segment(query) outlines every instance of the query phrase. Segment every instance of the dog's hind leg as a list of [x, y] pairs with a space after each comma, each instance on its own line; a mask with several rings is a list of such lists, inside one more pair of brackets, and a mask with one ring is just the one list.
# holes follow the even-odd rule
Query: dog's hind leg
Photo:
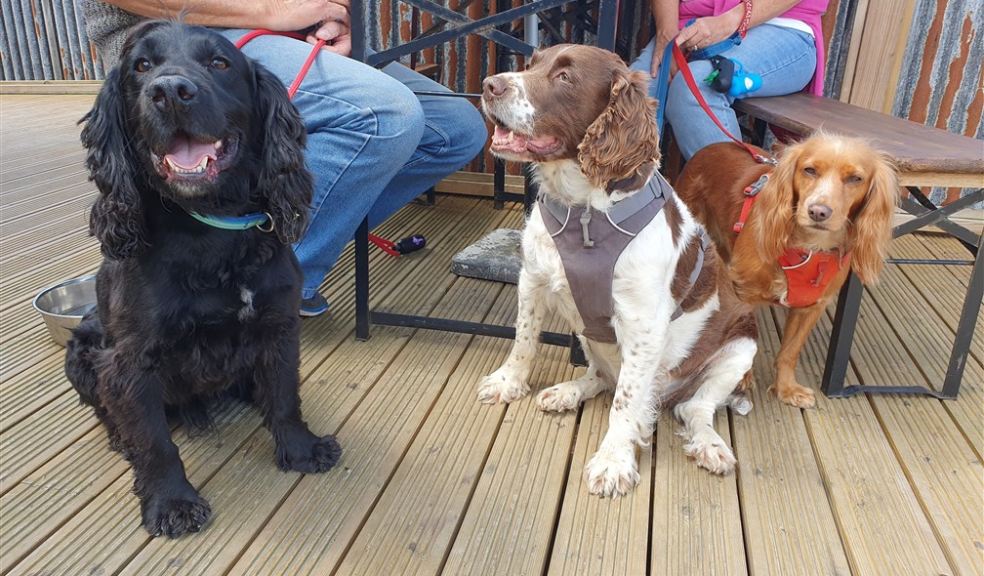
[[614, 387], [614, 382], [599, 366], [599, 360], [591, 347], [596, 344], [587, 343], [582, 336], [582, 348], [588, 361], [588, 368], [585, 374], [573, 380], [560, 383], [542, 390], [536, 397], [536, 405], [541, 410], [558, 412], [572, 410], [578, 407], [578, 405], [604, 391]]
[[291, 317], [292, 324], [286, 327], [283, 333], [276, 337], [259, 353], [253, 398], [263, 413], [265, 425], [270, 429], [276, 445], [275, 452], [278, 465], [282, 470], [293, 470], [305, 473], [320, 473], [330, 469], [338, 462], [342, 451], [334, 437], [330, 435], [320, 437], [311, 432], [301, 415], [299, 391], [299, 327], [297, 317]]
[[700, 386], [691, 398], [677, 405], [674, 411], [676, 416], [684, 425], [681, 435], [688, 439], [683, 451], [695, 460], [698, 465], [716, 474], [727, 474], [734, 470], [736, 460], [732, 451], [713, 427], [714, 414], [718, 408], [728, 404], [737, 388], [742, 382], [751, 368], [756, 351], [756, 342], [749, 338], [741, 338], [728, 343], [713, 356], [698, 377], [702, 379]]

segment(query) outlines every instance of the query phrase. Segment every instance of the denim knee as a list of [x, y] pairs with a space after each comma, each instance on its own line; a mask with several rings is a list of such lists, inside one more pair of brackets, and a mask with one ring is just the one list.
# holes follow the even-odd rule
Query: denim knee
[[[693, 107], [697, 106], [697, 102], [681, 74], [677, 73], [672, 79], [667, 94], [665, 106], [665, 116], [673, 126], [674, 120], [685, 121], [687, 116], [693, 113]], [[701, 81], [712, 71], [710, 63], [706, 61], [697, 61], [690, 64], [692, 74], [705, 99], [710, 103], [716, 98], [721, 98], [721, 94], [711, 89]]]
[[483, 116], [473, 105], [466, 101], [455, 98], [449, 105], [441, 111], [443, 118], [428, 120], [446, 135], [447, 141], [443, 154], [447, 155], [463, 164], [471, 160], [482, 151], [488, 139], [488, 131]]
[[425, 117], [424, 112], [416, 95], [402, 84], [380, 73], [381, 78], [376, 78], [386, 86], [372, 85], [371, 89], [379, 91], [380, 98], [366, 104], [375, 119], [375, 131], [368, 135], [385, 144], [387, 154], [402, 156], [405, 160], [414, 152], [421, 140], [425, 125]]

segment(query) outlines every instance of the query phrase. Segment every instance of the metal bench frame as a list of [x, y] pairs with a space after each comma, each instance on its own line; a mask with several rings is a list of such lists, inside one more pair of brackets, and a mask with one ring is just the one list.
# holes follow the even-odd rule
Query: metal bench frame
[[[532, 55], [536, 47], [512, 36], [499, 28], [511, 22], [549, 10], [573, 4], [585, 5], [585, 0], [531, 0], [516, 8], [506, 9], [511, 3], [499, 1], [500, 12], [475, 20], [428, 0], [401, 0], [406, 3], [445, 21], [442, 27], [399, 46], [372, 54], [367, 52], [364, 24], [367, 20], [367, 0], [351, 0], [352, 38], [352, 57], [373, 66], [380, 67], [407, 55], [451, 41], [468, 34], [477, 34], [510, 50], [528, 57]], [[368, 340], [372, 324], [426, 329], [514, 339], [514, 327], [425, 316], [372, 311], [370, 307], [368, 219], [364, 219], [356, 231], [355, 248], [356, 339]], [[611, 50], [615, 48], [618, 0], [592, 0], [598, 6], [597, 31], [597, 46]], [[576, 339], [568, 334], [544, 332], [540, 339], [545, 343], [569, 347], [576, 351]], [[480, 95], [436, 92], [421, 92], [417, 95], [460, 97], [476, 97]], [[497, 190], [501, 190], [503, 172], [500, 165], [496, 174]], [[497, 192], [496, 204], [500, 206], [503, 200], [514, 199]], [[528, 186], [524, 201], [528, 205], [533, 195]]]

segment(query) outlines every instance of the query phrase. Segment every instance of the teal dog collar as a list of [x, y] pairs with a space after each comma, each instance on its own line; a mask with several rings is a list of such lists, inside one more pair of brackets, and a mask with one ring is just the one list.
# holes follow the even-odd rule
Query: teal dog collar
[[255, 227], [262, 232], [271, 232], [274, 228], [273, 218], [267, 213], [253, 213], [236, 217], [203, 215], [189, 210], [188, 214], [198, 221], [212, 227], [225, 230], [246, 230]]

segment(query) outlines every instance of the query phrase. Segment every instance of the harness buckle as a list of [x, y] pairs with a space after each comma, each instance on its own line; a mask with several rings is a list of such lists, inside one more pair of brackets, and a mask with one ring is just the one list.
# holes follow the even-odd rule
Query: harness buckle
[[589, 225], [591, 218], [591, 208], [587, 206], [582, 213], [579, 220], [581, 225], [583, 246], [587, 248], [594, 247], [594, 243], [590, 236]]

